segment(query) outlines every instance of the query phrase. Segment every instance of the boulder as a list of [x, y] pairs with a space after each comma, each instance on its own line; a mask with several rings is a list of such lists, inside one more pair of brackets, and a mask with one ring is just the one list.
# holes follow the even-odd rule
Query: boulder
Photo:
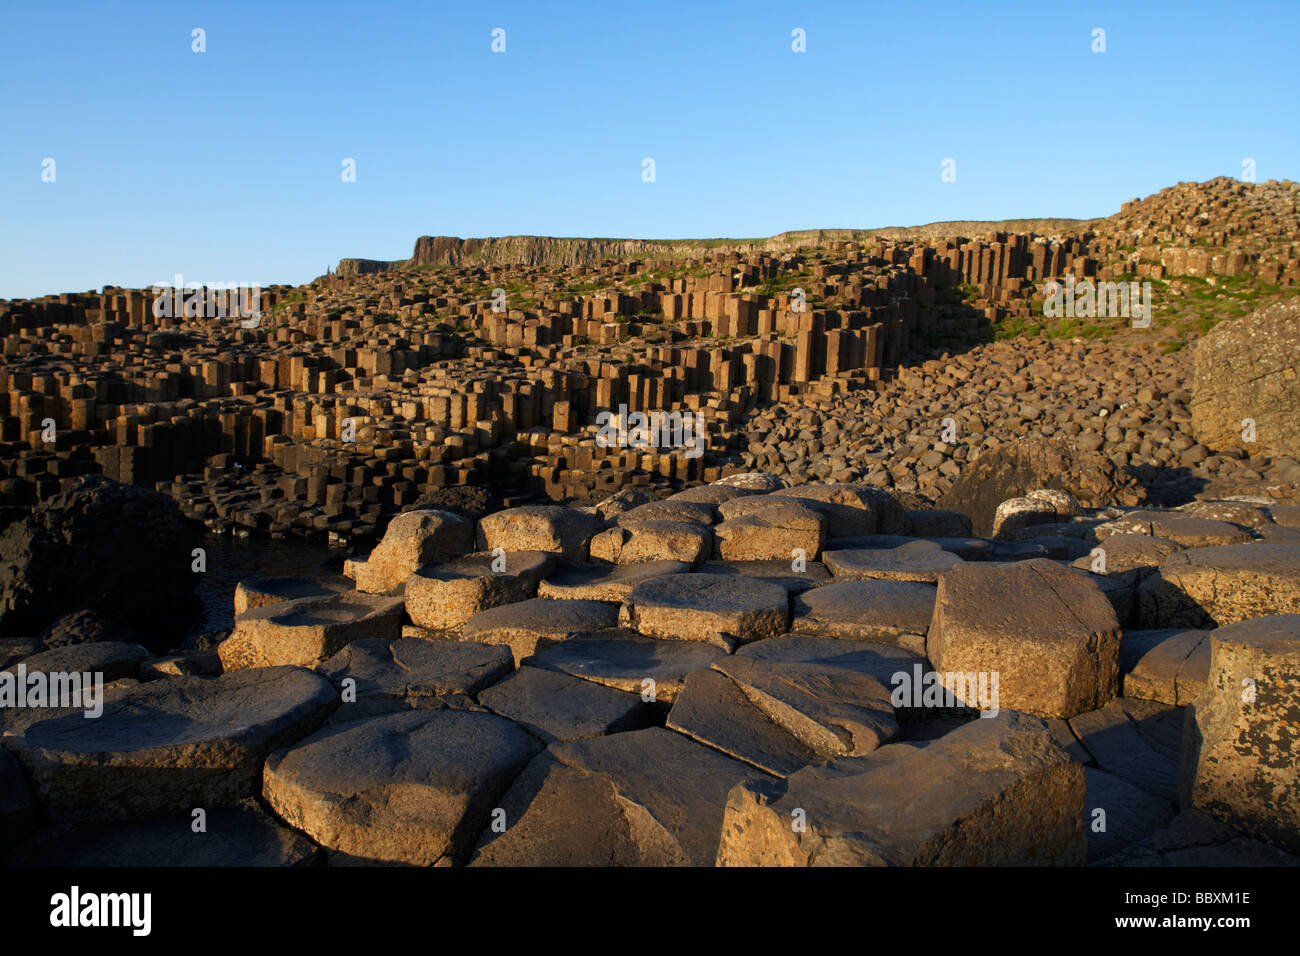
[[1080, 450], [1057, 438], [1024, 437], [987, 451], [966, 466], [952, 486], [938, 501], [942, 508], [959, 511], [971, 517], [975, 535], [991, 536], [996, 508], [1002, 502], [1041, 489], [1059, 489], [1067, 492], [1085, 507], [1101, 507], [1114, 504], [1137, 505], [1145, 499], [1145, 492], [1140, 484], [1100, 453]]
[[909, 744], [890, 745], [869, 756], [800, 770], [781, 783], [762, 782], [736, 786], [729, 795], [717, 859], [718, 866], [882, 865], [886, 866], [1059, 865], [1084, 863], [1087, 845], [1083, 827], [1084, 773], [1053, 740], [1043, 721], [1009, 711], [991, 719], [974, 721], [922, 747]]
[[613, 564], [632, 564], [646, 562], [672, 560], [690, 564], [707, 558], [713, 550], [713, 531], [708, 525], [693, 521], [648, 520], [635, 522], [625, 521], [592, 537], [590, 545], [590, 558], [595, 561], [603, 561]]
[[1193, 354], [1194, 366], [1190, 406], [1192, 431], [1198, 442], [1212, 449], [1243, 447], [1244, 419], [1254, 421], [1254, 441], [1251, 452], [1276, 457], [1295, 453], [1295, 436], [1300, 429], [1300, 302], [1288, 299], [1264, 307], [1241, 319], [1220, 323], [1197, 341]]
[[1161, 630], [1125, 630], [1122, 635], [1120, 650], [1121, 688], [1123, 697], [1156, 701], [1179, 706], [1186, 706], [1205, 689], [1209, 668], [1209, 631], [1196, 629], [1165, 629]]
[[367, 718], [327, 727], [290, 748], [273, 753], [266, 762], [262, 791], [265, 800], [282, 819], [334, 853], [338, 862], [385, 863], [424, 866], [464, 862], [514, 777], [541, 748], [533, 738], [508, 720], [488, 714], [445, 709], [408, 711]]
[[841, 483], [799, 485], [774, 491], [771, 496], [787, 497], [801, 502], [825, 516], [829, 537], [882, 533], [902, 533], [906, 523], [906, 512], [888, 492], [864, 485]]
[[826, 537], [826, 520], [818, 511], [797, 500], [781, 500], [772, 496], [753, 496], [721, 506], [725, 519], [714, 528], [716, 557], [730, 561], [778, 560], [790, 561], [798, 556], [807, 561], [817, 560]]
[[536, 596], [539, 583], [555, 567], [555, 557], [550, 553], [534, 551], [497, 554], [480, 552], [437, 565], [419, 569], [407, 578], [403, 594], [406, 612], [415, 625], [434, 630], [452, 630], [460, 627], [476, 614], [487, 609], [530, 599]]
[[1068, 717], [1103, 706], [1117, 694], [1119, 667], [1119, 625], [1114, 610], [1100, 589], [1084, 576], [1043, 558], [1011, 564], [970, 563], [947, 572], [940, 577], [934, 616], [927, 637], [928, 654], [937, 671], [998, 674], [1000, 706], [1044, 717]]
[[88, 607], [104, 618], [140, 630], [147, 643], [171, 639], [174, 621], [191, 610], [195, 577], [192, 552], [198, 538], [174, 501], [166, 495], [98, 476], [82, 476], [68, 489], [37, 504], [28, 515], [7, 524], [0, 533], [0, 632], [36, 634], [69, 611]]
[[483, 550], [491, 551], [501, 549], [508, 553], [520, 551], [541, 551], [560, 555], [566, 561], [586, 561], [590, 539], [602, 530], [602, 522], [598, 517], [572, 509], [558, 506], [523, 506], [500, 511], [479, 520], [479, 537]]
[[1300, 544], [1254, 542], [1243, 544], [1185, 550], [1170, 555], [1162, 561], [1157, 572], [1143, 579], [1138, 592], [1138, 617], [1142, 628], [1192, 627], [1197, 628], [1221, 626], [1251, 618], [1300, 612]]
[[1180, 794], [1183, 806], [1193, 806], [1251, 836], [1300, 854], [1300, 772], [1295, 759], [1300, 746], [1300, 614], [1287, 614], [1242, 621], [1218, 628], [1210, 634], [1210, 669], [1206, 691], [1187, 708], [1187, 726], [1183, 744]]
[[391, 520], [380, 543], [365, 561], [350, 561], [345, 563], [344, 573], [355, 580], [358, 591], [384, 595], [394, 590], [421, 567], [449, 561], [473, 551], [475, 537], [473, 524], [455, 513], [433, 510], [403, 512]]
[[798, 565], [791, 561], [781, 560], [766, 560], [761, 561], [710, 561], [700, 564], [697, 569], [701, 573], [724, 575], [736, 575], [757, 579], [781, 586], [791, 595], [798, 594], [833, 580], [822, 562], [808, 561]]

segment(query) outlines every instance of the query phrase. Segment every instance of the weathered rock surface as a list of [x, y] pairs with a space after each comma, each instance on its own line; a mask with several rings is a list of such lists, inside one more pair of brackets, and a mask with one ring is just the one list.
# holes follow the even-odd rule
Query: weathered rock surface
[[780, 634], [786, 630], [789, 617], [789, 600], [785, 588], [757, 579], [708, 574], [688, 573], [653, 579], [636, 585], [619, 611], [619, 623], [648, 636], [667, 639], [710, 641], [730, 651], [741, 644]]
[[439, 630], [450, 630], [460, 627], [481, 610], [535, 598], [540, 580], [553, 570], [555, 562], [553, 555], [543, 552], [492, 553], [481, 552], [418, 570], [406, 579], [403, 595], [407, 614], [416, 626]]
[[958, 556], [927, 540], [919, 539], [894, 547], [882, 549], [843, 549], [829, 548], [823, 552], [823, 562], [836, 578], [846, 580], [873, 579], [935, 583], [941, 574], [965, 563]]
[[1118, 698], [1102, 708], [1070, 718], [1071, 729], [1098, 767], [1136, 787], [1171, 803], [1177, 799], [1178, 759], [1184, 715], [1181, 709], [1167, 706], [1158, 702]]
[[1144, 579], [1138, 592], [1140, 624], [1145, 628], [1191, 627], [1196, 628], [1222, 626], [1251, 618], [1300, 612], [1300, 544], [1253, 542], [1244, 544], [1191, 549], [1174, 553], [1161, 562], [1158, 572]]
[[717, 860], [719, 865], [973, 865], [1082, 864], [1086, 856], [1086, 840], [1083, 826], [1084, 772], [1057, 746], [1041, 720], [1010, 712], [993, 719], [974, 721], [924, 746], [893, 744], [869, 756], [798, 771], [780, 785], [767, 782], [735, 787], [729, 796]]
[[696, 641], [661, 640], [643, 637], [632, 631], [612, 629], [581, 636], [541, 651], [529, 660], [528, 665], [564, 673], [626, 692], [645, 696], [656, 702], [671, 703], [679, 696], [686, 675], [707, 667], [725, 651], [716, 646]]
[[288, 749], [275, 752], [266, 762], [262, 795], [280, 817], [347, 862], [434, 865], [465, 861], [499, 801], [517, 774], [540, 748], [535, 740], [512, 722], [493, 715], [447, 709], [382, 715], [328, 727]]
[[168, 678], [144, 684], [121, 698], [108, 700], [101, 717], [88, 720], [77, 713], [35, 723], [4, 742], [24, 766], [34, 785], [37, 803], [52, 823], [136, 818], [176, 810], [233, 803], [256, 793], [264, 759], [269, 752], [311, 732], [337, 703], [337, 694], [326, 680], [301, 668], [275, 667], [241, 671], [214, 678]]
[[621, 604], [634, 587], [642, 581], [664, 575], [690, 571], [692, 566], [689, 562], [672, 560], [656, 560], [610, 568], [604, 565], [575, 565], [562, 568], [551, 574], [539, 585], [538, 596], [544, 598], [600, 601]]
[[1118, 693], [1120, 627], [1111, 604], [1096, 586], [1072, 570], [1041, 558], [1006, 566], [984, 563], [966, 564], [941, 576], [933, 619], [927, 638], [928, 655], [939, 672], [982, 672], [999, 674], [1000, 706], [1044, 717], [1070, 717], [1103, 706]]
[[510, 677], [479, 693], [479, 702], [495, 713], [517, 722], [544, 743], [581, 739], [643, 728], [651, 724], [652, 712], [639, 695], [568, 675], [562, 672], [529, 666], [521, 668]]
[[617, 622], [618, 610], [608, 603], [580, 600], [554, 600], [539, 598], [480, 611], [465, 624], [461, 635], [464, 640], [507, 645], [512, 651], [517, 666], [533, 654], [569, 639], [577, 634], [596, 631], [611, 627]]
[[455, 513], [434, 510], [403, 512], [390, 522], [382, 540], [365, 561], [345, 562], [344, 573], [353, 578], [359, 591], [377, 594], [390, 593], [421, 567], [449, 561], [473, 551], [475, 532], [473, 524]]
[[1167, 629], [1144, 631], [1124, 631], [1120, 646], [1123, 697], [1157, 701], [1178, 706], [1189, 705], [1205, 688], [1209, 670], [1209, 631], [1193, 629]]
[[570, 509], [556, 506], [523, 506], [497, 512], [482, 519], [479, 524], [479, 537], [485, 550], [491, 551], [499, 548], [507, 552], [522, 551], [541, 551], [558, 554], [567, 561], [586, 561], [590, 539], [602, 530], [601, 521], [594, 516]]
[[428, 641], [410, 638], [391, 640], [367, 639], [354, 642], [316, 668], [340, 691], [341, 706], [334, 716], [338, 720], [355, 719], [383, 709], [379, 701], [390, 702], [413, 708], [436, 707], [438, 698], [450, 695], [472, 696], [514, 672], [514, 663], [509, 647], [466, 641]]
[[936, 586], [923, 583], [868, 579], [832, 583], [793, 597], [791, 632], [895, 644], [921, 654], [925, 652], [925, 639], [933, 614], [936, 597]]
[[693, 521], [644, 520], [640, 521], [625, 521], [593, 537], [590, 544], [590, 557], [594, 560], [620, 565], [669, 560], [691, 563], [705, 559], [712, 553], [714, 545], [713, 531], [708, 525]]
[[232, 634], [217, 647], [224, 670], [288, 665], [310, 667], [332, 656], [353, 641], [370, 638], [394, 641], [401, 636], [403, 605], [401, 598], [353, 592], [326, 597], [306, 598], [263, 606], [237, 616]]

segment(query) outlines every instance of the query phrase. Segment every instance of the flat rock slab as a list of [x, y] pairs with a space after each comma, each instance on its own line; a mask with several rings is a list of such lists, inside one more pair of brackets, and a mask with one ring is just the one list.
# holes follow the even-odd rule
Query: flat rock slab
[[479, 693], [479, 702], [493, 712], [519, 723], [545, 743], [582, 739], [643, 728], [650, 725], [654, 714], [640, 696], [555, 671], [530, 666], [521, 668], [511, 676]]
[[634, 508], [618, 516], [617, 524], [621, 526], [647, 522], [695, 523], [710, 526], [717, 518], [717, 505], [703, 501], [691, 501], [674, 497], [644, 504]]
[[403, 592], [407, 614], [415, 625], [436, 630], [450, 630], [462, 626], [475, 614], [486, 609], [535, 598], [540, 580], [554, 569], [556, 557], [548, 552], [530, 551], [509, 553], [478, 552], [438, 565], [421, 568], [407, 578]]
[[931, 542], [918, 539], [893, 548], [883, 549], [827, 549], [822, 555], [822, 561], [837, 579], [853, 580], [860, 579], [878, 579], [935, 583], [941, 574], [965, 563], [961, 558]]
[[688, 739], [681, 734], [658, 727], [582, 741], [552, 745], [551, 753], [565, 765], [610, 778], [620, 799], [632, 807], [645, 824], [656, 823], [691, 866], [711, 866], [716, 859], [726, 797], [735, 785], [764, 775], [750, 766]]
[[743, 657], [729, 657], [713, 662], [713, 669], [725, 675], [737, 684], [747, 699], [776, 724], [823, 758], [865, 755], [893, 739], [899, 732], [887, 688], [873, 677], [858, 670], [817, 663], [759, 661]]
[[906, 646], [911, 650], [923, 652], [937, 594], [935, 586], [923, 583], [868, 579], [833, 583], [804, 593], [793, 598], [791, 632], [858, 640], [873, 641]]
[[325, 854], [305, 836], [278, 823], [250, 799], [231, 807], [205, 808], [204, 832], [194, 832], [194, 817], [188, 812], [158, 820], [44, 828], [15, 848], [6, 861], [12, 866], [63, 867], [301, 867], [325, 865]]
[[1113, 608], [1101, 590], [1083, 575], [1042, 558], [1013, 564], [972, 563], [948, 572], [940, 579], [934, 617], [927, 638], [928, 655], [938, 672], [998, 674], [1000, 706], [1044, 717], [1069, 717], [1104, 706], [1118, 691], [1119, 624]]
[[266, 762], [262, 796], [285, 821], [346, 860], [423, 865], [464, 861], [514, 777], [540, 749], [535, 739], [513, 723], [493, 715], [448, 709], [406, 712], [373, 717], [326, 728], [289, 749], [275, 752]]
[[777, 490], [771, 494], [802, 501], [826, 516], [829, 536], [887, 533], [901, 533], [906, 523], [906, 512], [888, 492], [862, 485], [838, 483], [810, 484]]
[[[850, 758], [796, 772], [783, 782], [738, 785], [729, 795], [717, 863], [730, 866], [889, 865], [1082, 865], [1087, 851], [1083, 826], [1084, 772], [1055, 743], [1042, 720], [1006, 711], [996, 718], [975, 720], [923, 746], [892, 744], [865, 758]], [[801, 831], [792, 825], [797, 818], [804, 824]]]
[[1104, 543], [1110, 535], [1119, 533], [1148, 535], [1172, 541], [1186, 548], [1199, 548], [1230, 545], [1251, 541], [1252, 533], [1233, 524], [1176, 512], [1138, 511], [1096, 527], [1096, 537]]
[[1295, 758], [1300, 749], [1300, 614], [1288, 614], [1239, 622], [1216, 629], [1210, 636], [1210, 666], [1206, 691], [1187, 708], [1188, 727], [1184, 739], [1181, 778], [1182, 806], [1194, 806], [1253, 837], [1281, 847], [1292, 853], [1300, 853], [1300, 771]]
[[353, 582], [344, 577], [312, 579], [289, 577], [254, 577], [241, 580], [237, 583], [234, 596], [234, 614], [238, 615], [257, 608], [286, 601], [315, 597], [327, 597], [353, 589]]
[[713, 574], [688, 573], [659, 578], [641, 583], [631, 592], [619, 613], [619, 623], [648, 636], [666, 639], [709, 641], [730, 651], [741, 644], [786, 632], [789, 616], [789, 599], [785, 588], [757, 579]]
[[621, 604], [634, 587], [642, 581], [666, 575], [690, 571], [693, 565], [689, 562], [673, 560], [656, 560], [612, 567], [605, 565], [575, 565], [558, 569], [539, 584], [538, 597], [551, 599], [600, 601]]
[[555, 600], [538, 598], [480, 612], [468, 621], [462, 630], [463, 640], [505, 645], [511, 648], [517, 666], [535, 653], [568, 640], [578, 634], [601, 630], [614, 626], [619, 611], [608, 603], [580, 600]]
[[1157, 831], [1136, 844], [1113, 855], [1101, 863], [1106, 866], [1149, 867], [1300, 867], [1300, 858], [1274, 846], [1246, 836], [1197, 809], [1188, 809], [1178, 814], [1167, 827]]
[[[1196, 629], [1166, 629], [1162, 630], [1127, 630], [1123, 632], [1120, 649], [1122, 692], [1124, 697], [1157, 701], [1178, 706], [1186, 706], [1205, 689], [1209, 669], [1208, 638], [1211, 631]], [[1198, 653], [1204, 643], [1207, 653]]]
[[486, 829], [469, 866], [684, 866], [688, 863], [676, 841], [640, 807], [620, 797], [611, 778], [566, 766], [545, 751], [532, 760], [501, 799], [500, 807], [504, 814], [504, 830]]
[[1167, 539], [1138, 534], [1118, 533], [1089, 549], [1089, 553], [1074, 560], [1074, 567], [1100, 574], [1116, 574], [1138, 571], [1148, 572], [1158, 567], [1165, 558], [1183, 549], [1182, 545]]
[[[100, 642], [69, 645], [40, 652], [21, 660], [21, 668], [27, 675], [42, 674], [100, 674], [105, 682], [137, 676], [141, 663], [150, 657], [149, 650], [137, 644], [117, 641]], [[7, 672], [18, 678], [18, 664]]]
[[557, 554], [567, 561], [586, 561], [590, 540], [604, 528], [599, 518], [573, 509], [557, 506], [524, 506], [500, 511], [482, 518], [479, 523], [479, 538], [484, 550], [490, 551], [500, 548], [506, 552], [519, 551], [541, 551]]
[[1177, 799], [1178, 766], [1184, 716], [1182, 710], [1155, 702], [1120, 698], [1103, 708], [1071, 718], [1069, 722], [1071, 729], [1099, 767], [1132, 785], [1171, 803]]
[[702, 563], [698, 568], [700, 573], [744, 576], [758, 579], [782, 586], [792, 595], [817, 587], [832, 580], [831, 575], [821, 562], [809, 561], [796, 565], [792, 561], [778, 560], [759, 561], [711, 561]]
[[644, 521], [625, 521], [593, 537], [590, 546], [590, 559], [621, 565], [655, 561], [670, 560], [692, 563], [709, 558], [714, 546], [714, 532], [709, 525], [693, 521], [648, 520]]
[[724, 560], [816, 560], [827, 537], [826, 518], [819, 512], [802, 501], [766, 496], [754, 496], [727, 503], [719, 509], [725, 520], [715, 527], [715, 556]]
[[313, 731], [338, 702], [334, 688], [322, 677], [301, 668], [275, 667], [233, 672], [214, 678], [167, 678], [143, 684], [120, 699], [107, 702], [102, 717], [90, 720], [74, 714], [36, 723], [6, 741], [33, 780], [38, 802], [53, 823], [141, 817], [174, 810], [233, 803], [256, 794], [266, 754]]
[[1167, 826], [1174, 816], [1174, 809], [1170, 802], [1132, 785], [1121, 778], [1100, 769], [1086, 767], [1086, 788], [1083, 821], [1088, 840], [1088, 863], [1097, 863], [1149, 837], [1152, 833]]
[[393, 640], [400, 637], [403, 620], [403, 602], [401, 598], [355, 592], [320, 598], [307, 598], [259, 607], [236, 617], [234, 631], [217, 648], [224, 670], [280, 666], [312, 667], [335, 654], [352, 641], [370, 638]]
[[446, 695], [474, 695], [514, 672], [514, 660], [507, 646], [473, 642], [434, 642], [411, 638], [403, 638], [392, 642], [374, 639], [355, 642], [317, 668], [340, 692], [343, 702], [336, 716], [345, 720], [359, 704], [363, 707], [374, 698], [386, 698], [402, 702], [411, 707], [436, 706], [436, 698]]
[[694, 671], [707, 667], [725, 652], [714, 645], [691, 641], [660, 640], [643, 637], [632, 631], [613, 629], [605, 632], [578, 637], [540, 652], [529, 660], [529, 666], [553, 670], [629, 693], [648, 696], [652, 701], [672, 703], [680, 693], [685, 677]]
[[806, 663], [831, 668], [849, 669], [872, 677], [886, 687], [894, 686], [896, 674], [912, 675], [917, 665], [930, 669], [924, 657], [905, 649], [875, 642], [865, 642], [815, 636], [791, 634], [747, 645], [737, 651], [736, 657], [772, 663]]
[[667, 727], [772, 775], [784, 777], [808, 765], [821, 762], [824, 758], [770, 718], [746, 696], [738, 684], [717, 670], [700, 670], [689, 675], [668, 716]]
[[1300, 612], [1300, 544], [1261, 541], [1245, 544], [1187, 550], [1170, 555], [1160, 565], [1158, 572], [1144, 579], [1139, 590], [1139, 621], [1143, 628], [1190, 627], [1216, 627], [1251, 618]]

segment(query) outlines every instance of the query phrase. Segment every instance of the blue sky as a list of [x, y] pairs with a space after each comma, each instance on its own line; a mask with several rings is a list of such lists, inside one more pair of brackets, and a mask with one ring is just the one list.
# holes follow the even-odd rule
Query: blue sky
[[[190, 280], [300, 284], [343, 257], [405, 258], [418, 235], [543, 235], [659, 238], [768, 236], [788, 229], [904, 225], [940, 220], [1099, 216], [1178, 181], [1240, 175], [1243, 158], [1256, 160], [1258, 180], [1300, 178], [1300, 78], [1294, 47], [1300, 3], [1064, 2], [648, 3], [98, 3], [7, 4], [0, 36], [2, 139], [0, 147], [0, 298], [154, 283], [181, 271]], [[191, 52], [194, 28], [206, 30], [206, 53]], [[505, 29], [506, 52], [492, 53], [492, 29]], [[793, 29], [806, 32], [806, 53], [791, 51]], [[956, 181], [941, 182], [943, 159], [955, 159]], [[343, 159], [356, 161], [356, 182], [341, 181]], [[1106, 52], [1091, 51], [1097, 27], [1106, 29]], [[655, 160], [655, 182], [641, 181], [644, 158]], [[55, 182], [41, 182], [45, 158], [55, 159]]]

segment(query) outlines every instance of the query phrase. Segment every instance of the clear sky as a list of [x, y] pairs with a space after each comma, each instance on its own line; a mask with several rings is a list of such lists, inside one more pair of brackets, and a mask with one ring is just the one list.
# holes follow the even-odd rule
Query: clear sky
[[[1182, 181], [1241, 175], [1243, 158], [1255, 159], [1258, 180], [1300, 178], [1299, 2], [892, 2], [578, 2], [464, 3], [413, 2], [9, 3], [0, 20], [0, 298], [151, 284], [183, 272], [187, 280], [305, 283], [342, 257], [406, 258], [417, 235], [541, 235], [658, 238], [766, 236], [790, 229], [908, 225], [940, 220], [1108, 216], [1125, 201]], [[505, 53], [492, 53], [493, 29], [505, 29]], [[1105, 53], [1092, 52], [1094, 28], [1105, 29]], [[355, 159], [356, 182], [342, 181], [343, 160]], [[955, 182], [942, 182], [942, 161], [955, 159]], [[805, 30], [806, 53], [792, 51], [794, 29]], [[192, 52], [196, 27], [205, 30], [206, 53]], [[45, 159], [54, 159], [54, 182], [42, 182]], [[646, 158], [655, 160], [654, 182], [642, 181]]]

